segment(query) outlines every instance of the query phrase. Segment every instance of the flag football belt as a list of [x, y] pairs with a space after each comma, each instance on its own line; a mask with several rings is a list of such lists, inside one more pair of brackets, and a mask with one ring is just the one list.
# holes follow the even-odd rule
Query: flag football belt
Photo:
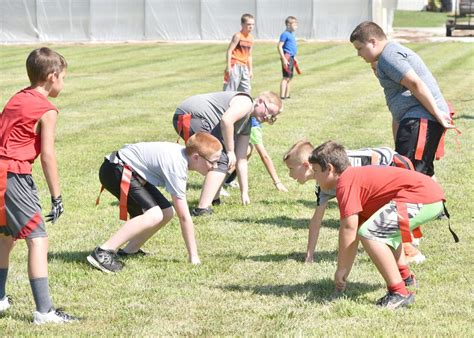
[[[428, 126], [428, 120], [423, 117], [420, 121], [418, 135], [418, 139], [415, 154], [415, 160], [421, 160], [423, 155], [424, 149], [426, 145]], [[442, 135], [437, 148], [435, 156], [436, 160], [441, 159], [444, 155], [444, 142], [446, 131], [446, 129]], [[458, 128], [455, 128], [456, 133], [460, 136], [461, 132]], [[459, 142], [456, 137], [456, 142], [459, 147]]]
[[[294, 68], [299, 76], [301, 73], [301, 69], [300, 71], [299, 65], [296, 59], [293, 56], [293, 64]], [[291, 57], [289, 53], [285, 53], [285, 57], [289, 62], [291, 58]], [[288, 66], [285, 66], [285, 71], [289, 74], [290, 74]]]
[[8, 162], [3, 160], [0, 160], [0, 227], [5, 226], [6, 226], [6, 214], [5, 195], [7, 187]]
[[178, 115], [177, 130], [178, 128], [178, 136], [177, 143], [179, 143], [179, 140], [181, 136], [182, 136], [185, 142], [186, 143], [190, 136], [190, 123], [192, 116], [192, 115], [188, 113], [183, 113], [185, 114]]
[[397, 168], [402, 168], [410, 170], [415, 170], [413, 165], [410, 159], [404, 156], [397, 153], [395, 154], [394, 155], [392, 161], [392, 166], [399, 167]]
[[[113, 152], [110, 156], [109, 163], [117, 164], [123, 167], [120, 185], [119, 211], [119, 216], [120, 220], [126, 221], [128, 218], [128, 207], [127, 209], [128, 193], [130, 188], [131, 178], [134, 173], [133, 169], [127, 164], [123, 162], [119, 156], [118, 152]], [[102, 185], [98, 196], [96, 200], [96, 205], [100, 204], [100, 197], [105, 188], [104, 185]]]

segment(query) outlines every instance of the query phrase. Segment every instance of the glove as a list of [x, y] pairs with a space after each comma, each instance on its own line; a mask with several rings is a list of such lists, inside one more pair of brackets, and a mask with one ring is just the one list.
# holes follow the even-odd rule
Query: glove
[[52, 202], [51, 212], [46, 216], [46, 220], [47, 222], [51, 222], [54, 224], [60, 216], [64, 211], [64, 208], [61, 195], [60, 194], [57, 198], [51, 197], [51, 204]]

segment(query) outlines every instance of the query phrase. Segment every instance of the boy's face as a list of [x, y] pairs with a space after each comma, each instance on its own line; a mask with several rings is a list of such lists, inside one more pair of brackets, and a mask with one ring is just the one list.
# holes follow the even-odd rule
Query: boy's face
[[334, 167], [330, 164], [328, 164], [328, 166], [325, 171], [322, 171], [321, 166], [318, 164], [312, 164], [313, 178], [317, 181], [320, 186], [322, 190], [330, 190], [335, 188], [337, 183], [337, 180], [335, 175], [334, 174]]
[[295, 20], [291, 21], [287, 24], [287, 29], [288, 31], [293, 32], [297, 30], [298, 26], [297, 21]]
[[241, 24], [242, 30], [243, 33], [247, 34], [253, 31], [255, 24], [255, 20], [250, 18], [245, 21], [247, 22]]
[[267, 122], [270, 124], [274, 123], [278, 114], [278, 106], [272, 103], [267, 103], [264, 98], [258, 97], [255, 101], [254, 108], [252, 114], [257, 120], [258, 122], [262, 123]]
[[313, 179], [313, 172], [310, 164], [307, 160], [301, 163], [297, 163], [292, 161], [286, 161], [285, 163], [289, 170], [289, 176], [293, 179], [297, 181], [298, 183], [303, 184], [308, 181], [308, 180]]
[[66, 70], [64, 68], [63, 71], [59, 73], [60, 74], [56, 73], [51, 74], [51, 77], [47, 80], [51, 82], [51, 90], [49, 94], [49, 96], [54, 98], [58, 96], [64, 86], [64, 79], [66, 74]]
[[213, 170], [213, 169], [217, 168], [218, 164], [218, 160], [220, 159], [221, 155], [221, 151], [218, 151], [208, 158], [203, 155], [197, 154], [196, 155], [198, 156], [198, 160], [200, 164], [197, 171], [201, 174], [205, 176], [208, 172]]
[[357, 55], [361, 57], [368, 63], [371, 63], [376, 62], [380, 53], [378, 49], [379, 45], [378, 41], [374, 39], [369, 39], [369, 41], [365, 43], [359, 42], [361, 41], [355, 40], [353, 43], [353, 45], [357, 51]]

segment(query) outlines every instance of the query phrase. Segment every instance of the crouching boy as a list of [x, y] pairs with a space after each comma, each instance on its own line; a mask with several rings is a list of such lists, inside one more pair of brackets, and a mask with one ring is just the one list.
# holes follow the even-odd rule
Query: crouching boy
[[[131, 218], [113, 235], [103, 244], [95, 248], [87, 258], [88, 262], [95, 267], [107, 273], [120, 271], [123, 267], [123, 263], [118, 260], [117, 256], [138, 256], [147, 254], [140, 247], [161, 228], [169, 222], [174, 214], [173, 206], [155, 186], [163, 186], [171, 194], [174, 207], [178, 215], [184, 240], [188, 251], [189, 261], [193, 264], [200, 264], [194, 232], [194, 225], [188, 207], [186, 199], [186, 185], [188, 170], [196, 171], [203, 175], [215, 168], [222, 152], [222, 144], [213, 136], [206, 133], [196, 133], [188, 139], [185, 147], [175, 143], [163, 142], [148, 142], [126, 145], [121, 149], [106, 156], [99, 172], [99, 177], [103, 187], [113, 194], [120, 202], [120, 219], [127, 220], [127, 211]], [[118, 249], [125, 244], [124, 249]]]
[[347, 279], [355, 259], [359, 239], [387, 284], [388, 293], [377, 301], [377, 305], [391, 309], [407, 306], [414, 302], [414, 295], [406, 288], [415, 282], [406, 263], [401, 243], [411, 241], [410, 233], [421, 225], [435, 219], [443, 213], [444, 193], [439, 185], [429, 177], [420, 173], [399, 168], [379, 166], [351, 167], [347, 154], [343, 146], [332, 141], [328, 141], [315, 149], [309, 159], [316, 179], [323, 190], [336, 189], [336, 197], [339, 203], [340, 217], [339, 244], [337, 269], [335, 275], [336, 290], [345, 291]]

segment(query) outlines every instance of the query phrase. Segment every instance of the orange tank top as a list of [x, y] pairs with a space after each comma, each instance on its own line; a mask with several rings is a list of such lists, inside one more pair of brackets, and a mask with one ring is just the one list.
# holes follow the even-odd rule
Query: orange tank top
[[250, 33], [246, 35], [240, 32], [236, 33], [238, 34], [240, 40], [235, 49], [233, 50], [232, 55], [232, 63], [236, 63], [244, 65], [247, 65], [248, 59], [251, 49], [253, 45], [253, 37]]

